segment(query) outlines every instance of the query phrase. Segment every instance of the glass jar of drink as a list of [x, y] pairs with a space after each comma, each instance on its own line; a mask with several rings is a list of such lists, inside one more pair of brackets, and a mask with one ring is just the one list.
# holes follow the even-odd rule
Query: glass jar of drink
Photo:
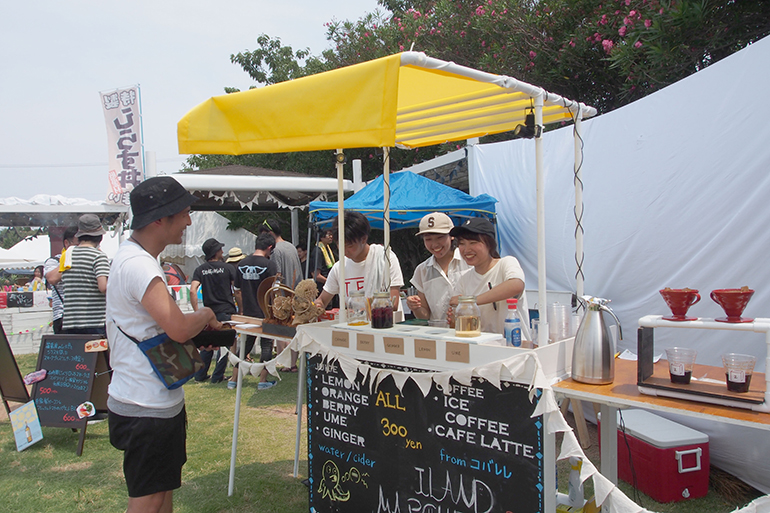
[[348, 297], [347, 302], [347, 323], [351, 326], [363, 326], [368, 324], [367, 301], [362, 290], [351, 293]]
[[389, 328], [393, 326], [393, 308], [389, 293], [387, 292], [375, 292], [372, 304], [372, 328]]
[[473, 337], [480, 336], [481, 332], [480, 319], [480, 312], [475, 296], [460, 296], [457, 306], [454, 313], [455, 323], [455, 334], [459, 337]]

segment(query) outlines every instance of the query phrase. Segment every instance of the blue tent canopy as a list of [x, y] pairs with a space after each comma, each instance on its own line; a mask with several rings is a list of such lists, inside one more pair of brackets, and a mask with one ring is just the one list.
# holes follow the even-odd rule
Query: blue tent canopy
[[[475, 197], [409, 171], [390, 174], [390, 230], [417, 227], [421, 218], [426, 214], [437, 211], [444, 212], [456, 221], [471, 217], [486, 217], [494, 220], [496, 199], [486, 194]], [[373, 228], [383, 229], [384, 209], [384, 176], [379, 176], [362, 189], [344, 201], [344, 209], [357, 211], [365, 215]], [[338, 202], [315, 201], [310, 203], [310, 213], [311, 221], [322, 227], [330, 224], [338, 214]]]

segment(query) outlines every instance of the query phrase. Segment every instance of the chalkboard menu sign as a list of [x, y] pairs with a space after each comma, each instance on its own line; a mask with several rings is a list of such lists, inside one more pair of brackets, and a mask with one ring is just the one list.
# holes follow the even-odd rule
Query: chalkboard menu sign
[[411, 379], [399, 391], [391, 377], [386, 378], [372, 392], [368, 382], [349, 382], [335, 361], [324, 361], [317, 355], [308, 360], [308, 427], [310, 490], [310, 510], [318, 512], [454, 512], [483, 513], [500, 512], [533, 513], [543, 511], [543, 426], [541, 417], [529, 418], [537, 404], [529, 402], [527, 386], [506, 382], [498, 389], [484, 380], [474, 378], [470, 387], [452, 381], [449, 396], [434, 384], [426, 397]]
[[98, 354], [94, 352], [85, 353], [85, 343], [99, 337], [95, 335], [47, 335], [43, 337], [39, 351], [37, 368], [46, 370], [47, 374], [45, 379], [35, 384], [33, 391], [33, 396], [42, 426], [81, 428], [85, 426], [87, 419], [80, 419], [77, 413], [77, 407], [83, 403], [90, 400]]
[[34, 292], [8, 292], [7, 295], [7, 308], [22, 307], [30, 307], [34, 306]]

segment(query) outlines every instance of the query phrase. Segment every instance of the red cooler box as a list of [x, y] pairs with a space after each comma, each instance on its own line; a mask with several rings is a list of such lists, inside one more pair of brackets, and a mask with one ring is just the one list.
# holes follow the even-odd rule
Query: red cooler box
[[632, 464], [635, 472], [638, 489], [662, 504], [706, 496], [708, 491], [709, 473], [709, 440], [706, 434], [643, 410], [624, 410], [621, 415], [625, 424], [626, 436], [620, 429], [620, 411], [618, 415], [618, 477], [633, 485]]

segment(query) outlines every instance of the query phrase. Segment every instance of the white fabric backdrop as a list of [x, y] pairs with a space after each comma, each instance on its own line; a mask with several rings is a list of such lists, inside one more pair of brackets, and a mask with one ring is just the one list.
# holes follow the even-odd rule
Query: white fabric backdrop
[[[743, 316], [770, 317], [770, 266], [766, 265], [770, 244], [767, 229], [770, 224], [770, 106], [759, 94], [770, 81], [770, 37], [765, 39], [677, 83], [632, 104], [583, 123], [585, 144], [584, 161], [585, 294], [612, 299], [611, 306], [621, 320], [625, 338], [619, 346], [636, 351], [636, 330], [640, 316], [670, 313], [658, 291], [664, 287], [700, 289], [702, 301], [690, 309], [692, 316], [723, 317], [723, 310], [707, 296], [712, 289], [749, 286], [756, 291]], [[502, 254], [516, 255], [525, 270], [528, 288], [536, 288], [537, 278], [535, 187], [535, 142], [520, 140], [468, 148], [471, 194], [488, 193], [501, 200], [498, 206]], [[545, 159], [546, 243], [548, 289], [575, 291], [573, 149], [573, 130], [568, 128], [544, 134]], [[720, 355], [728, 351], [758, 355], [757, 371], [765, 371], [766, 342], [761, 334], [698, 330], [656, 329], [656, 354], [676, 344], [698, 349], [698, 364], [721, 365]], [[742, 442], [749, 453], [765, 455], [749, 475], [737, 454], [721, 459], [719, 465], [770, 494], [770, 439], [765, 432], [750, 443]]]

